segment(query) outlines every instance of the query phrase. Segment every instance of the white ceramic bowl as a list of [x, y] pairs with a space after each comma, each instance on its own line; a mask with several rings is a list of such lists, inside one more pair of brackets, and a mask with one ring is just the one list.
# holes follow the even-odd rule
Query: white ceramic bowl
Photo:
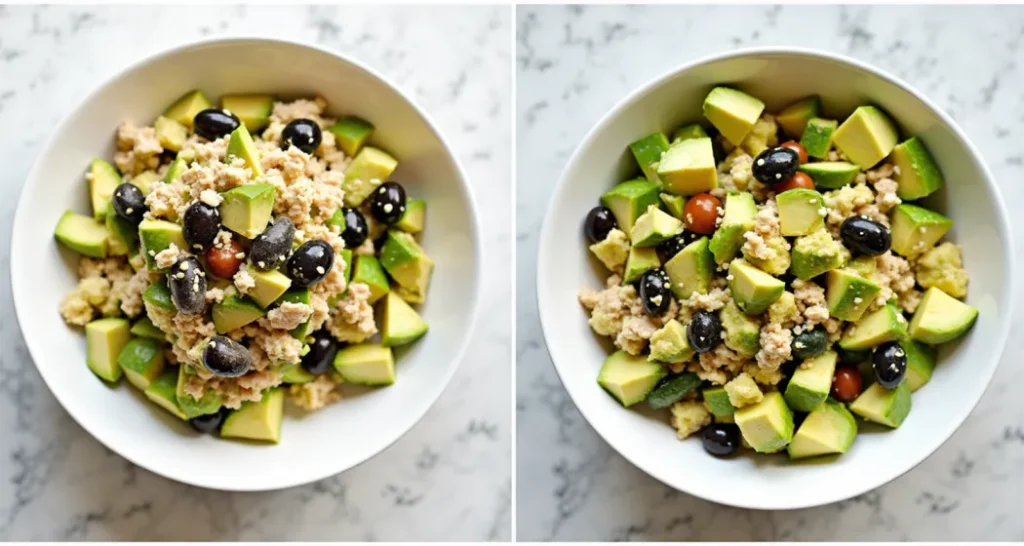
[[[551, 202], [540, 239], [537, 296], [543, 330], [550, 355], [569, 394], [586, 419], [613, 448], [650, 475], [679, 490], [723, 504], [760, 509], [786, 509], [813, 506], [846, 499], [879, 486], [903, 474], [936, 450], [961, 424], [979, 400], [994, 373], [1008, 333], [1012, 298], [1013, 259], [1006, 213], [992, 177], [979, 154], [947, 115], [908, 85], [862, 63], [828, 53], [790, 48], [745, 50], [706, 58], [679, 68], [647, 84], [614, 107], [584, 139], [569, 162]], [[667, 423], [636, 411], [625, 410], [596, 384], [596, 376], [611, 346], [592, 333], [575, 295], [581, 287], [600, 287], [607, 273], [590, 255], [580, 226], [588, 210], [597, 205], [600, 194], [629, 175], [635, 164], [627, 149], [629, 142], [657, 130], [669, 131], [683, 123], [701, 120], [702, 99], [715, 84], [735, 85], [765, 101], [771, 113], [808, 94], [820, 94], [829, 117], [845, 116], [860, 104], [872, 102], [889, 111], [905, 134], [922, 137], [941, 167], [948, 184], [930, 201], [956, 222], [949, 237], [963, 246], [965, 267], [971, 275], [968, 302], [980, 309], [980, 316], [970, 333], [958, 343], [943, 349], [932, 381], [913, 395], [913, 409], [904, 424], [896, 431], [860, 433], [849, 452], [828, 464], [790, 464], [784, 455], [717, 459], [705, 453], [698, 438], [678, 441]]]
[[[218, 39], [171, 49], [130, 67], [93, 92], [71, 111], [45, 146], [22, 191], [13, 230], [11, 270], [15, 309], [30, 352], [48, 387], [77, 422], [109, 448], [142, 467], [180, 482], [224, 490], [267, 490], [303, 484], [349, 469], [384, 449], [412, 427], [440, 395], [459, 364], [472, 331], [480, 297], [481, 247], [474, 203], [468, 183], [451, 148], [426, 115], [409, 98], [368, 67], [342, 55], [308, 45], [268, 39]], [[373, 141], [400, 159], [394, 178], [405, 184], [410, 194], [428, 201], [426, 226], [421, 243], [436, 262], [427, 301], [421, 311], [431, 330], [417, 343], [396, 355], [397, 380], [394, 385], [353, 397], [306, 416], [286, 415], [280, 444], [271, 446], [234, 442], [194, 434], [187, 425], [146, 400], [126, 382], [111, 390], [85, 367], [86, 344], [82, 330], [65, 326], [57, 310], [63, 295], [75, 286], [77, 257], [54, 241], [53, 228], [64, 209], [89, 212], [84, 172], [91, 157], [111, 158], [116, 128], [124, 119], [148, 124], [183, 92], [200, 87], [213, 99], [232, 92], [260, 92], [295, 98], [321, 94], [329, 103], [330, 114], [356, 114], [376, 124]]]

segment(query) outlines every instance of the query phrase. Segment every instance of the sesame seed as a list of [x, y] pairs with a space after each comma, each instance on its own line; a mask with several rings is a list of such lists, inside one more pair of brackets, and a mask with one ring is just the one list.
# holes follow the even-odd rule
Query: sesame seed
[[854, 301], [855, 304], [859, 304], [863, 302], [863, 299], [860, 297], [855, 297], [853, 301]]
[[199, 244], [195, 244], [194, 243], [193, 248], [199, 250], [197, 249], [202, 249], [202, 246]]
[[775, 176], [776, 179], [781, 179], [782, 177], [781, 173], [776, 173]]
[[183, 279], [185, 277], [185, 273], [180, 272], [176, 274], [175, 277], [179, 279]]
[[762, 158], [763, 159], [758, 159], [757, 162], [758, 166], [762, 166], [765, 164], [765, 160]]
[[179, 269], [183, 271], [188, 271], [188, 262], [183, 262], [179, 265]]
[[238, 259], [244, 259], [245, 255], [245, 253], [243, 252], [239, 252], [235, 254], [235, 257]]
[[388, 203], [383, 206], [383, 210], [388, 213], [392, 212], [393, 208], [394, 208], [392, 204]]
[[325, 270], [322, 266], [318, 266], [317, 265], [316, 270], [319, 274], [325, 274], [326, 271]]
[[149, 250], [148, 253], [151, 256], [155, 256], [155, 251], [153, 250]]

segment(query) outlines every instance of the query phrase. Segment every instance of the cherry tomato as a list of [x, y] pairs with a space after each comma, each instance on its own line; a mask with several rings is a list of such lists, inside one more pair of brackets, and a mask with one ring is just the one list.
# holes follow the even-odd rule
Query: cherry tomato
[[791, 189], [798, 188], [814, 189], [815, 188], [813, 180], [806, 174], [801, 172], [797, 172], [789, 179], [773, 188], [778, 194]]
[[213, 246], [207, 250], [205, 256], [207, 264], [211, 272], [218, 277], [226, 279], [232, 278], [237, 272], [243, 262], [244, 257], [239, 257], [243, 251], [242, 246], [236, 241], [232, 239], [229, 243], [222, 248], [217, 246]]
[[781, 144], [780, 147], [792, 149], [792, 150], [797, 152], [799, 156], [799, 163], [804, 164], [808, 162], [808, 155], [805, 148], [802, 145], [795, 141], [790, 140]]
[[856, 368], [845, 366], [836, 369], [834, 374], [832, 386], [831, 390], [834, 397], [838, 400], [844, 402], [853, 402], [861, 392], [862, 386], [862, 381], [860, 373]]
[[722, 206], [721, 201], [716, 197], [708, 193], [703, 193], [691, 197], [686, 203], [684, 207], [684, 216], [688, 230], [699, 234], [708, 235], [714, 232], [719, 215], [719, 210]]

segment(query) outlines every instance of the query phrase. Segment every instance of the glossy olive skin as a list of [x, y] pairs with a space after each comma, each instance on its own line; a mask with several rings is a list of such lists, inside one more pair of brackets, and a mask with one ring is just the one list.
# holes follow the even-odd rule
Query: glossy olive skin
[[396, 182], [386, 182], [373, 192], [370, 198], [370, 211], [374, 218], [383, 223], [389, 225], [393, 224], [399, 221], [406, 210], [406, 194], [404, 188]]
[[692, 349], [698, 353], [706, 353], [715, 349], [722, 341], [722, 326], [718, 315], [713, 312], [705, 310], [698, 310], [693, 315], [687, 329], [687, 335], [689, 343]]
[[202, 433], [213, 434], [218, 433], [225, 419], [232, 411], [225, 407], [221, 407], [217, 412], [212, 414], [202, 415], [189, 419], [189, 424], [197, 431]]
[[272, 224], [253, 240], [249, 254], [252, 264], [259, 270], [266, 271], [275, 269], [286, 260], [295, 237], [295, 227], [292, 221], [287, 216], [278, 216]]
[[896, 388], [904, 379], [907, 366], [907, 354], [897, 342], [885, 342], [874, 349], [871, 356], [872, 366], [877, 382], [883, 387], [890, 389]]
[[222, 226], [220, 213], [218, 209], [200, 201], [196, 201], [187, 208], [183, 218], [183, 236], [192, 250], [206, 250], [210, 248]]
[[190, 315], [199, 315], [204, 313], [207, 305], [205, 295], [207, 286], [205, 273], [199, 261], [193, 257], [186, 257], [178, 260], [167, 273], [168, 285], [172, 299], [179, 313]]
[[818, 356], [827, 350], [829, 343], [828, 334], [823, 327], [819, 326], [811, 330], [802, 332], [794, 336], [791, 345], [793, 358], [803, 360], [809, 359]]
[[311, 240], [304, 243], [292, 253], [286, 264], [286, 275], [292, 279], [294, 287], [307, 287], [315, 284], [324, 278], [334, 265], [334, 249], [327, 243], [320, 240]]
[[204, 138], [211, 141], [228, 135], [240, 126], [240, 121], [236, 116], [221, 109], [211, 108], [200, 111], [193, 117], [193, 129], [195, 133]]
[[702, 235], [685, 229], [671, 238], [659, 244], [657, 248], [663, 261], [668, 261], [690, 244], [698, 240]]
[[752, 174], [759, 181], [766, 185], [771, 186], [782, 183], [788, 180], [796, 173], [799, 166], [799, 153], [789, 148], [776, 147], [767, 149], [759, 154], [752, 165]]
[[739, 427], [735, 424], [729, 423], [714, 423], [703, 430], [701, 434], [702, 444], [705, 450], [712, 455], [720, 457], [734, 454], [739, 448], [741, 443]]
[[287, 149], [289, 144], [294, 146], [307, 154], [312, 154], [319, 146], [322, 140], [322, 131], [316, 122], [309, 119], [301, 118], [292, 121], [286, 125], [281, 134], [282, 140], [282, 147]]
[[225, 336], [218, 335], [213, 337], [203, 351], [202, 358], [203, 363], [210, 372], [219, 377], [238, 377], [248, 372], [252, 364], [252, 357], [247, 348], [241, 344]]
[[321, 375], [329, 370], [333, 364], [334, 359], [339, 349], [339, 344], [331, 335], [327, 330], [320, 330], [311, 335], [312, 341], [309, 342], [310, 351], [302, 357], [301, 366], [309, 373], [315, 375]]
[[891, 246], [891, 233], [889, 229], [878, 222], [863, 216], [851, 216], [844, 221], [840, 228], [840, 234], [843, 244], [855, 253], [868, 256], [878, 256], [890, 250]]
[[660, 317], [668, 311], [672, 297], [670, 289], [671, 283], [667, 275], [661, 268], [646, 271], [639, 280], [639, 295], [644, 311], [652, 317]]
[[345, 242], [346, 248], [354, 249], [362, 245], [365, 241], [369, 234], [368, 225], [363, 215], [359, 210], [352, 208], [344, 208], [343, 211], [345, 223], [345, 228], [340, 235]]
[[585, 218], [584, 227], [584, 234], [591, 243], [596, 243], [604, 240], [610, 231], [618, 227], [617, 221], [610, 209], [602, 206], [598, 206], [590, 210]]
[[122, 183], [116, 187], [112, 195], [112, 202], [115, 213], [122, 218], [134, 225], [140, 224], [144, 217], [144, 215], [148, 209], [145, 203], [145, 197], [141, 190], [136, 186], [130, 183]]

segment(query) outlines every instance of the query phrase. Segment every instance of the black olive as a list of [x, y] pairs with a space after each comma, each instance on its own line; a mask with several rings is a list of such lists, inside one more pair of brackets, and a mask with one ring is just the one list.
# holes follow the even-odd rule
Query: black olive
[[304, 243], [293, 252], [286, 265], [287, 275], [292, 279], [294, 287], [306, 287], [315, 284], [324, 278], [334, 265], [334, 249], [327, 243], [320, 240], [311, 240]]
[[374, 218], [383, 223], [388, 225], [396, 223], [400, 220], [406, 209], [406, 195], [403, 187], [396, 182], [386, 182], [373, 192], [369, 205], [370, 211]]
[[719, 317], [714, 313], [703, 309], [695, 312], [692, 317], [687, 329], [687, 335], [689, 343], [692, 349], [698, 353], [706, 353], [715, 349], [722, 341], [722, 326]]
[[225, 336], [218, 335], [213, 337], [203, 351], [202, 356], [203, 363], [210, 372], [219, 377], [238, 377], [248, 372], [252, 364], [252, 358], [248, 349], [243, 345]]
[[273, 223], [254, 239], [249, 252], [250, 260], [257, 269], [265, 271], [275, 269], [285, 260], [294, 240], [295, 226], [289, 217], [280, 216], [275, 219]]
[[187, 208], [183, 217], [183, 237], [192, 250], [205, 250], [211, 247], [221, 227], [221, 217], [218, 209], [200, 201], [196, 201]]
[[186, 257], [178, 260], [167, 273], [168, 283], [172, 299], [179, 313], [190, 315], [198, 315], [204, 313], [206, 309], [206, 281], [205, 274], [198, 260], [193, 257]]
[[736, 424], [728, 423], [715, 423], [703, 429], [702, 436], [702, 443], [705, 450], [709, 453], [716, 456], [727, 456], [733, 454], [739, 449], [740, 443], [740, 432], [739, 428]]
[[339, 347], [337, 342], [327, 330], [320, 330], [311, 335], [313, 339], [309, 344], [310, 349], [308, 353], [302, 357], [301, 364], [304, 369], [311, 374], [316, 375], [321, 375], [329, 370], [333, 364], [334, 359]]
[[286, 125], [281, 134], [282, 140], [282, 147], [287, 149], [288, 145], [293, 145], [302, 151], [308, 154], [312, 154], [320, 145], [322, 138], [322, 133], [320, 128], [316, 122], [310, 119], [300, 118], [292, 121]]
[[222, 425], [227, 416], [232, 412], [227, 407], [222, 407], [215, 413], [197, 416], [189, 420], [189, 424], [198, 432], [211, 434], [219, 432]]
[[661, 254], [662, 261], [668, 261], [687, 246], [699, 239], [701, 235], [685, 229], [678, 234], [664, 241], [658, 245], [657, 249]]
[[370, 233], [365, 219], [361, 212], [353, 208], [344, 208], [343, 213], [345, 224], [344, 229], [340, 235], [345, 242], [346, 248], [354, 249], [362, 245]]
[[145, 197], [141, 190], [135, 185], [128, 183], [122, 183], [115, 188], [112, 195], [112, 202], [115, 213], [120, 217], [134, 225], [138, 225], [143, 220], [145, 212], [148, 210], [145, 203]]
[[240, 120], [234, 115], [224, 110], [220, 109], [210, 108], [201, 111], [194, 116], [193, 121], [193, 129], [196, 134], [208, 140], [212, 141], [224, 136], [228, 135], [240, 126]]
[[886, 342], [875, 348], [871, 355], [872, 367], [878, 383], [888, 389], [894, 389], [901, 383], [905, 375], [907, 364], [907, 355], [903, 348], [896, 342]]
[[591, 243], [596, 243], [604, 240], [610, 231], [618, 227], [617, 222], [611, 210], [601, 205], [590, 210], [585, 219], [584, 228], [584, 232], [586, 236]]
[[643, 308], [648, 315], [655, 317], [663, 316], [669, 309], [672, 297], [670, 289], [671, 282], [667, 275], [661, 268], [649, 270], [642, 275], [639, 281], [639, 295]]
[[752, 165], [752, 174], [759, 181], [768, 186], [773, 186], [789, 179], [796, 173], [799, 166], [799, 154], [793, 149], [777, 147], [767, 149], [759, 154]]
[[829, 338], [828, 334], [823, 327], [819, 326], [809, 330], [805, 330], [793, 337], [791, 345], [793, 358], [801, 360], [809, 359], [817, 356], [826, 351], [829, 345]]
[[843, 244], [855, 253], [868, 256], [876, 256], [886, 253], [891, 247], [891, 235], [890, 230], [878, 222], [863, 216], [851, 216], [844, 221], [840, 228], [840, 234]]

